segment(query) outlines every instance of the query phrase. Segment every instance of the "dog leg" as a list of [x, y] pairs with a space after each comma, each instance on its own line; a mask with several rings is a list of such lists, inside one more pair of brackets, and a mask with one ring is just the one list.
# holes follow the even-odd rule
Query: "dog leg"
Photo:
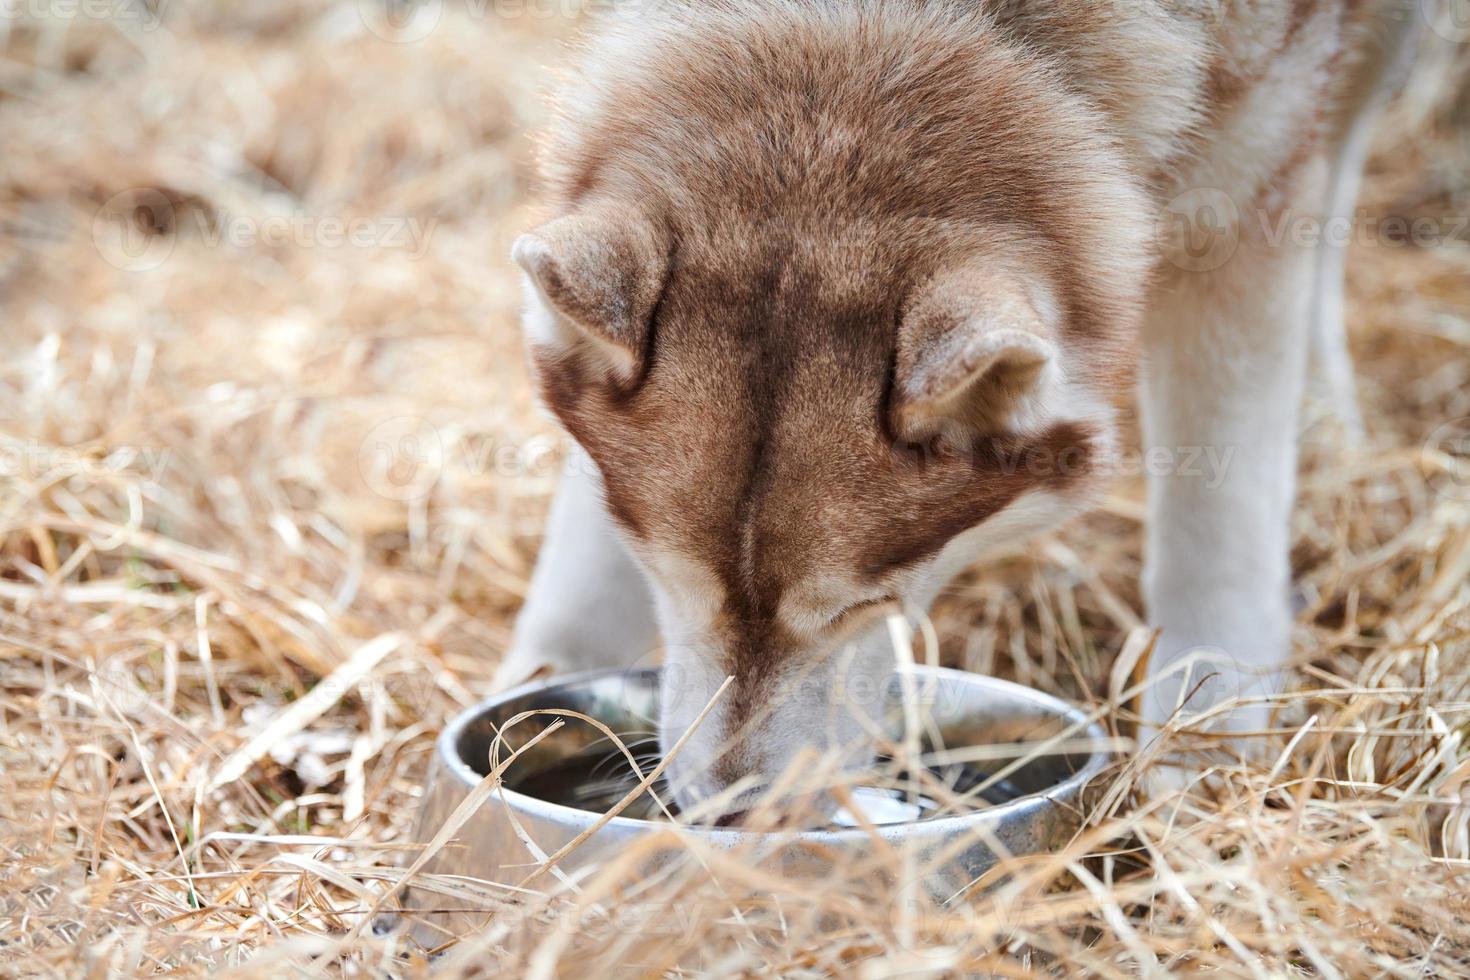
[[1351, 444], [1362, 444], [1364, 428], [1355, 389], [1353, 365], [1347, 342], [1343, 295], [1345, 271], [1363, 168], [1370, 149], [1375, 124], [1382, 108], [1411, 65], [1421, 27], [1417, 18], [1387, 7], [1366, 34], [1357, 63], [1336, 95], [1325, 138], [1328, 175], [1324, 188], [1324, 238], [1316, 253], [1310, 358], [1312, 366], [1309, 392], [1336, 418]]
[[631, 664], [654, 649], [657, 635], [652, 601], [642, 574], [620, 540], [604, 505], [600, 477], [593, 462], [582, 450], [574, 447], [549, 515], [546, 533], [525, 603], [517, 619], [512, 646], [496, 673], [494, 687], [500, 690], [523, 681], [544, 667], [556, 672]]
[[[1316, 256], [1309, 244], [1269, 235], [1270, 219], [1318, 212], [1322, 167], [1311, 164], [1296, 182], [1299, 189], [1281, 205], [1239, 207], [1239, 220], [1214, 232], [1230, 235], [1222, 261], [1167, 265], [1144, 328], [1145, 362], [1141, 387], [1145, 458], [1149, 471], [1149, 512], [1144, 590], [1150, 620], [1163, 631], [1151, 663], [1154, 683], [1142, 698], [1146, 737], [1172, 717], [1197, 718], [1199, 727], [1238, 734], [1263, 729], [1271, 706], [1258, 700], [1277, 691], [1290, 648], [1292, 618], [1289, 607], [1289, 521], [1295, 493], [1298, 421], [1306, 371]], [[1232, 711], [1210, 713], [1237, 698], [1246, 700]]]

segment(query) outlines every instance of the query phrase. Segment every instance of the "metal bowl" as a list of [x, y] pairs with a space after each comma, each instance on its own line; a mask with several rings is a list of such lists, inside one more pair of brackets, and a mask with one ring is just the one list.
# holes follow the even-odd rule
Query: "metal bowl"
[[[942, 748], [1026, 746], [997, 754], [969, 789], [975, 809], [906, 820], [927, 808], [912, 795], [887, 803], [875, 792], [859, 805], [867, 825], [763, 832], [630, 817], [615, 816], [557, 863], [555, 877], [572, 876], [626, 852], [631, 843], [663, 830], [671, 846], [657, 850], [657, 863], [687, 858], [684, 836], [794, 877], [831, 877], [836, 865], [851, 869], [871, 864], [881, 878], [898, 864], [879, 852], [899, 848], [927, 894], [941, 903], [965, 892], [1003, 857], [1052, 851], [1068, 842], [1085, 817], [1084, 792], [1109, 763], [1107, 734], [1076, 707], [1033, 689], [990, 677], [942, 668], [917, 667], [904, 679], [895, 674], [882, 694], [884, 726], [897, 743], [904, 729], [903, 697], [919, 701], [925, 746], [942, 743]], [[596, 810], [568, 804], [576, 788], [546, 777], [596, 746], [609, 747], [602, 733], [584, 721], [563, 718], [565, 725], [520, 755], [505, 771], [502, 781], [423, 870], [514, 886], [523, 882], [549, 856], [593, 826], [624, 790], [597, 796]], [[428, 842], [486, 775], [497, 731], [518, 714], [535, 709], [569, 709], [597, 719], [631, 742], [656, 728], [659, 669], [590, 671], [523, 686], [494, 697], [454, 718], [439, 737], [418, 821], [418, 840]], [[405, 909], [434, 913], [436, 932], [473, 929], [478, 917], [461, 909], [447, 914], [443, 902], [420, 886], [405, 894]], [[559, 719], [541, 714], [513, 725], [498, 749], [501, 760]], [[534, 887], [553, 887], [555, 880], [543, 874]]]

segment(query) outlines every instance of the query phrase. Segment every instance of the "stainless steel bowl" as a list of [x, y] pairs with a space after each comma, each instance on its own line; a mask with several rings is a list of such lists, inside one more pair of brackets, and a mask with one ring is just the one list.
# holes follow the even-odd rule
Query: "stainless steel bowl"
[[[1085, 818], [1084, 792], [1108, 764], [1106, 732], [1074, 706], [1019, 684], [954, 670], [917, 667], [904, 683], [896, 674], [883, 693], [885, 726], [896, 742], [902, 738], [904, 690], [919, 703], [926, 745], [939, 740], [947, 749], [1041, 743], [987, 763], [987, 800], [965, 813], [883, 824], [881, 815], [868, 815], [868, 825], [766, 833], [619, 816], [610, 820], [556, 864], [561, 874], [573, 876], [625, 852], [630, 844], [660, 830], [673, 832], [657, 861], [681, 860], [689, 850], [676, 842], [681, 834], [791, 876], [831, 876], [834, 866], [892, 868], [897, 862], [872, 859], [884, 848], [902, 849], [905, 867], [920, 869], [922, 889], [939, 902], [964, 892], [1004, 856], [1047, 852], [1067, 843]], [[657, 727], [658, 669], [592, 671], [515, 688], [462, 713], [445, 728], [438, 741], [419, 817], [419, 840], [427, 843], [486, 775], [496, 732], [517, 714], [535, 709], [569, 709], [596, 718], [618, 733], [647, 733]], [[583, 809], [526, 793], [527, 784], [549, 785], [543, 775], [605, 738], [584, 721], [567, 720], [565, 725], [514, 760], [497, 787], [424, 870], [516, 886], [545, 859], [594, 825], [607, 807]], [[542, 714], [516, 724], [498, 750], [501, 759], [558, 719]], [[476, 915], [461, 911], [448, 918], [438, 911], [435, 932], [462, 932], [476, 925]], [[445, 905], [421, 887], [405, 894], [405, 908], [423, 911]], [[556, 880], [542, 875], [535, 887], [553, 887]]]

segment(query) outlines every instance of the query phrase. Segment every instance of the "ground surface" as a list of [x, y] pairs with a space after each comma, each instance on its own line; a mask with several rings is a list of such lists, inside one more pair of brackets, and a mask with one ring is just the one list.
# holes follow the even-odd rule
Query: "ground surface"
[[[402, 949], [399, 941], [352, 934], [376, 896], [397, 882], [432, 734], [486, 685], [526, 586], [562, 444], [531, 404], [516, 334], [508, 238], [530, 221], [536, 93], [571, 21], [548, 5], [430, 4], [395, 27], [366, 3], [169, 3], [158, 16], [138, 0], [63, 7], [36, 1], [0, 23], [0, 474], [0, 972], [20, 974], [378, 972]], [[446, 955], [445, 971], [503, 968], [509, 973], [711, 971], [757, 974], [1219, 970], [1232, 974], [1416, 975], [1464, 971], [1470, 949], [1470, 488], [1464, 451], [1470, 404], [1470, 147], [1464, 43], [1438, 40], [1379, 140], [1352, 265], [1352, 337], [1371, 436], [1356, 453], [1314, 429], [1297, 523], [1298, 683], [1264, 763], [1222, 769], [1184, 794], [1138, 805], [1135, 756], [1094, 828], [1060, 856], [1019, 866], [1006, 886], [943, 914], [896, 896], [755, 880], [734, 864], [651, 884], [603, 880], [576, 898], [491, 895], [499, 928]], [[1103, 512], [958, 584], [934, 612], [946, 660], [1084, 700], [1126, 731], [1109, 665], [1137, 623], [1140, 484], [1125, 478]]]

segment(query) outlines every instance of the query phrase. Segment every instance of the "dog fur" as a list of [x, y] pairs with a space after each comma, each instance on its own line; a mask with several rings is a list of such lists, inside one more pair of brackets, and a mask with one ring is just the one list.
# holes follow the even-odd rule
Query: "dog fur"
[[[1362, 123], [1408, 13], [1372, 0], [978, 0], [666, 0], [602, 15], [580, 50], [544, 154], [552, 219], [516, 242], [513, 256], [526, 272], [528, 346], [543, 400], [579, 446], [552, 510], [545, 547], [499, 683], [508, 685], [544, 665], [560, 670], [638, 662], [663, 641], [665, 743], [679, 735], [727, 676], [734, 681], [672, 769], [685, 805], [750, 787], [720, 805], [733, 812], [807, 748], [838, 752], [847, 766], [867, 762], [864, 709], [837, 710], [821, 693], [892, 669], [885, 613], [925, 607], [956, 572], [1086, 509], [1106, 489], [1116, 458], [1118, 408], [1137, 391], [1146, 447], [1229, 449], [1230, 466], [1210, 484], [1184, 472], [1151, 476], [1144, 590], [1151, 623], [1162, 630], [1154, 670], [1204, 648], [1245, 703], [1222, 719], [1236, 733], [1259, 729], [1291, 648], [1288, 551], [1298, 418], [1311, 342], [1339, 358], [1341, 266], [1269, 231], [1283, 216], [1324, 218], [1343, 203], [1344, 170], [1359, 166]], [[1144, 699], [1147, 721], [1162, 725], [1177, 709], [1178, 679]]]

